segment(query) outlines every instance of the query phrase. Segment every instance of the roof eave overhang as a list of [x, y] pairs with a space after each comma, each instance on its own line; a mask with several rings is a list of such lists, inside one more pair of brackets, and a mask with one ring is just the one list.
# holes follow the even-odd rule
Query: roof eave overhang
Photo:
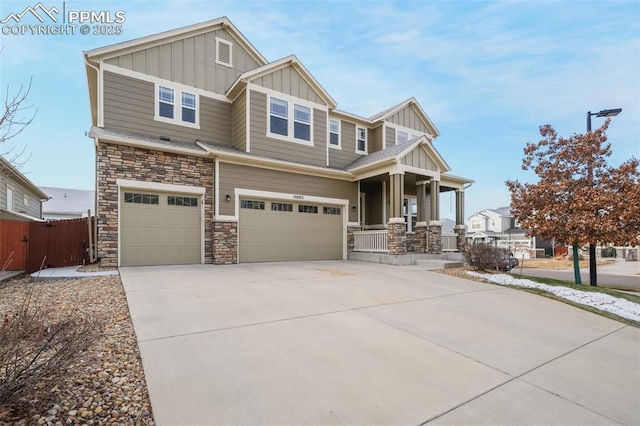
[[148, 141], [144, 141], [117, 135], [102, 135], [98, 133], [92, 128], [87, 136], [102, 141], [112, 142], [128, 146], [178, 154], [184, 154], [201, 157], [209, 157], [208, 153], [202, 150], [191, 149], [186, 147], [173, 146], [160, 143], [156, 143]]
[[18, 170], [7, 160], [3, 157], [0, 156], [0, 168], [9, 172], [13, 178], [18, 181], [26, 187], [35, 195], [41, 200], [48, 200], [49, 197], [36, 185], [32, 182]]

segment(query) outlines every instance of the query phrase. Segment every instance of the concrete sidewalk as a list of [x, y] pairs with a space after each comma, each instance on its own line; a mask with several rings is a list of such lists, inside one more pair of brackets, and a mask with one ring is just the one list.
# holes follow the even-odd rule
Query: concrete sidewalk
[[640, 330], [553, 300], [520, 291], [429, 272], [417, 266], [402, 267], [354, 262], [329, 261], [218, 266], [206, 265], [122, 268], [121, 274], [138, 340], [155, 418], [158, 425], [271, 424], [640, 424]]

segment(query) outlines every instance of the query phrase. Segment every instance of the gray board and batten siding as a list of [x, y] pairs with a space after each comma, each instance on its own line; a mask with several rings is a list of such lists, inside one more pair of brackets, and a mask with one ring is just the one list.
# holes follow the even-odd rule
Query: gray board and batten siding
[[[187, 37], [168, 43], [153, 46], [105, 60], [106, 63], [130, 70], [219, 94], [224, 95], [226, 91], [242, 73], [256, 68], [260, 65], [241, 47], [225, 29], [219, 29], [198, 35]], [[216, 37], [233, 43], [232, 54], [232, 67], [227, 66], [216, 63]]]
[[326, 112], [313, 108], [313, 146], [290, 141], [267, 137], [268, 116], [267, 95], [261, 92], [250, 90], [250, 129], [251, 141], [250, 152], [255, 155], [310, 165], [324, 167], [326, 166], [326, 147], [327, 143], [326, 122]]
[[220, 203], [220, 215], [236, 215], [234, 202], [226, 202], [226, 194], [233, 195], [236, 188], [311, 196], [341, 199], [349, 200], [350, 206], [348, 221], [357, 222], [357, 211], [350, 208], [358, 203], [358, 183], [346, 181], [260, 168], [239, 165], [221, 162], [219, 173], [219, 193], [216, 201]]
[[155, 114], [155, 87], [154, 83], [109, 72], [104, 72], [104, 124], [105, 128], [125, 131], [159, 137], [168, 137], [173, 140], [194, 142], [200, 140], [225, 145], [231, 145], [231, 129], [232, 104], [203, 96], [199, 96], [198, 112], [200, 129], [174, 124], [167, 123], [154, 120]]
[[414, 149], [401, 159], [402, 164], [427, 170], [438, 171], [438, 168], [434, 161], [427, 154], [421, 147], [416, 147], [418, 148]]
[[232, 126], [233, 146], [242, 151], [246, 151], [246, 134], [247, 130], [246, 125], [246, 90], [243, 90], [241, 94], [236, 99], [232, 107]]
[[[431, 134], [431, 132], [411, 105], [409, 105], [389, 117], [385, 120], [391, 123], [428, 134]], [[388, 144], [388, 138], [387, 141]]]
[[326, 106], [326, 104], [321, 97], [293, 67], [289, 66], [274, 71], [266, 75], [252, 79], [251, 83], [282, 93], [318, 104]]

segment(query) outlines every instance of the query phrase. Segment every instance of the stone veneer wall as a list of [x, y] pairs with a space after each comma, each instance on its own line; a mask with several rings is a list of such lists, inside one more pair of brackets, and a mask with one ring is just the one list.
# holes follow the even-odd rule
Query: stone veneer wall
[[388, 225], [388, 254], [393, 255], [402, 255], [406, 254], [406, 223], [402, 222], [390, 222]]
[[361, 230], [361, 227], [358, 225], [347, 225], [347, 253], [351, 253], [354, 251], [355, 241], [354, 233]]
[[195, 157], [115, 144], [100, 142], [97, 149], [97, 250], [103, 266], [117, 266], [118, 240], [118, 191], [116, 180], [121, 179], [188, 186], [205, 188], [204, 202], [205, 250], [205, 263], [213, 263], [213, 206], [212, 202], [213, 174], [213, 159]]
[[237, 222], [214, 222], [213, 241], [213, 263], [217, 265], [226, 264], [233, 264], [237, 263], [237, 251], [238, 241]]
[[425, 226], [416, 225], [415, 230], [415, 235], [413, 243], [414, 252], [418, 254], [425, 254], [427, 247], [427, 227]]
[[442, 253], [442, 248], [441, 233], [442, 225], [430, 224], [428, 227], [427, 236], [428, 244], [428, 253], [433, 254], [438, 254]]

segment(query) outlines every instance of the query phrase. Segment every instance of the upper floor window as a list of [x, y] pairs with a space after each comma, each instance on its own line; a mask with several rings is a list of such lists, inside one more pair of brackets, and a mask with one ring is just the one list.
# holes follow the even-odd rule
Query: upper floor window
[[340, 120], [329, 119], [329, 146], [336, 148], [341, 148], [340, 139]]
[[216, 63], [222, 65], [229, 67], [233, 67], [232, 58], [233, 45], [232, 42], [220, 38], [216, 38]]
[[367, 150], [366, 129], [361, 127], [357, 127], [356, 130], [356, 153], [367, 154]]
[[408, 137], [409, 137], [408, 133], [403, 131], [398, 130], [396, 133], [396, 144], [400, 144], [405, 142], [408, 141]]
[[156, 115], [154, 119], [161, 121], [193, 127], [199, 127], [198, 120], [198, 96], [190, 92], [162, 85], [157, 85]]
[[268, 136], [284, 139], [305, 144], [312, 145], [312, 108], [301, 104], [275, 97], [270, 97], [269, 100]]
[[481, 229], [481, 222], [476, 220], [473, 220], [471, 226], [472, 224], [471, 228], [474, 229]]

